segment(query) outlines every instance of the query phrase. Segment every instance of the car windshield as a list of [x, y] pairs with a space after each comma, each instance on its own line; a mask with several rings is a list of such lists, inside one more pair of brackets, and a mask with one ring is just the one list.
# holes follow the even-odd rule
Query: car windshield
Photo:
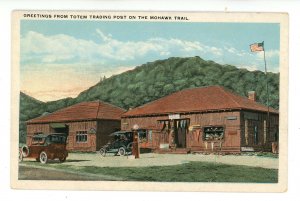
[[49, 138], [50, 142], [53, 143], [57, 143], [64, 144], [66, 141], [66, 137], [61, 135], [50, 135]]

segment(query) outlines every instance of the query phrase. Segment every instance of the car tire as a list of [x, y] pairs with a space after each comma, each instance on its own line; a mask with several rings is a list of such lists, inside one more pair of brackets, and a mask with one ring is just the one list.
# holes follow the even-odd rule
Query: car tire
[[127, 145], [127, 150], [130, 152], [132, 152], [133, 147], [133, 143], [132, 142]]
[[18, 161], [21, 162], [23, 161], [23, 154], [21, 150], [19, 150], [19, 154]]
[[27, 145], [25, 145], [21, 148], [23, 149], [21, 150], [23, 158], [29, 156], [30, 152], [30, 151]]
[[59, 161], [62, 163], [66, 161], [66, 157], [64, 156], [62, 157], [61, 158], [60, 156]]
[[43, 150], [40, 154], [40, 158], [39, 156], [40, 161], [42, 164], [46, 164], [48, 161], [48, 156], [46, 152], [44, 151]]
[[103, 148], [102, 147], [99, 151], [100, 155], [104, 157], [105, 157], [106, 153], [106, 150]]
[[125, 156], [126, 155], [126, 151], [124, 147], [120, 147], [118, 153], [120, 156]]

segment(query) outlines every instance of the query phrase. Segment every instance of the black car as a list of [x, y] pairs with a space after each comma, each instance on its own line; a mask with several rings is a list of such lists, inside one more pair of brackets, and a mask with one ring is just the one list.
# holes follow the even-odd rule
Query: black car
[[105, 154], [108, 153], [115, 153], [113, 154], [122, 156], [130, 154], [132, 150], [133, 136], [133, 132], [129, 131], [118, 131], [111, 134], [110, 135], [111, 140], [99, 150], [99, 153], [103, 156], [107, 155]]

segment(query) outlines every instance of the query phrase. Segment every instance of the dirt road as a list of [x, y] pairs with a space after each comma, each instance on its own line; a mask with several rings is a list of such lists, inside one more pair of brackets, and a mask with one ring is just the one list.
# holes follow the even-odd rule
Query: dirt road
[[[255, 156], [233, 155], [213, 155], [191, 154], [155, 154], [153, 153], [141, 154], [139, 159], [130, 159], [130, 157], [125, 156], [121, 156], [107, 155], [106, 157], [102, 157], [100, 154], [92, 153], [70, 153], [64, 165], [80, 166], [111, 167], [136, 167], [159, 166], [163, 166], [176, 165], [186, 163], [193, 161], [213, 162], [226, 164], [233, 165], [242, 165], [254, 167], [259, 167], [271, 169], [278, 169], [278, 158], [264, 157]], [[25, 159], [26, 161], [31, 159]]]

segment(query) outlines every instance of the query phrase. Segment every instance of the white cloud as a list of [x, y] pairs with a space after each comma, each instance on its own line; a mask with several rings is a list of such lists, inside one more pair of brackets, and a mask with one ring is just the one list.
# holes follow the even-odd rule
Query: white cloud
[[254, 71], [259, 70], [257, 66], [255, 65], [241, 65], [237, 67], [240, 67], [238, 68], [246, 69], [250, 71]]
[[112, 35], [111, 34], [107, 35], [104, 34], [100, 29], [96, 29], [96, 31], [103, 40], [104, 41], [108, 41], [112, 39]]
[[214, 55], [221, 56], [223, 55], [223, 50], [220, 48], [214, 47], [210, 47], [210, 50]]
[[266, 54], [266, 58], [268, 58], [279, 57], [280, 53], [279, 50], [270, 50], [268, 51], [267, 49]]
[[[270, 49], [272, 50], [267, 50], [265, 51], [265, 55], [266, 59], [270, 59], [274, 57], [279, 57], [280, 52], [278, 51], [280, 50], [276, 50]], [[258, 52], [256, 53], [259, 58], [262, 59], [264, 58], [264, 52], [262, 51], [260, 52]]]
[[103, 33], [99, 28], [96, 31], [102, 41], [96, 42], [89, 40], [78, 39], [69, 35], [61, 34], [48, 36], [43, 34], [31, 31], [21, 38], [21, 45], [22, 61], [27, 62], [32, 61], [46, 63], [57, 63], [69, 61], [72, 62], [76, 61], [81, 62], [86, 61], [90, 63], [113, 60], [120, 61], [124, 61], [133, 60], [147, 56], [148, 54], [166, 56], [174, 54], [181, 55], [192, 55], [211, 54], [217, 56], [223, 55], [223, 49], [205, 45], [197, 41], [182, 40], [174, 38], [169, 39], [161, 38], [150, 38], [144, 41], [123, 41], [114, 39], [112, 35]]
[[43, 63], [51, 63], [60, 62], [68, 60], [80, 58], [82, 60], [87, 60], [90, 56], [91, 50], [97, 49], [97, 44], [92, 41], [90, 41], [79, 39], [66, 35], [62, 34], [50, 36], [46, 36], [42, 34], [35, 32], [30, 31], [25, 36], [21, 37], [21, 58], [23, 61], [34, 60]]

